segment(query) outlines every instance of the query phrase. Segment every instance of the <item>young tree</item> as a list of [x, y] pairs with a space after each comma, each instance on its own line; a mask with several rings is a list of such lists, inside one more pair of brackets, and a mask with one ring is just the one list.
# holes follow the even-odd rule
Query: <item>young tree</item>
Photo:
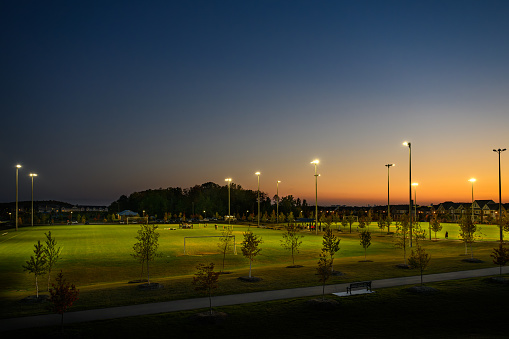
[[295, 219], [294, 215], [292, 211], [291, 210], [286, 218], [286, 221], [290, 223], [292, 223], [296, 220]]
[[406, 251], [408, 238], [409, 234], [409, 227], [408, 216], [404, 215], [401, 220], [399, 224], [396, 228], [395, 246], [403, 250], [404, 258], [404, 264], [407, 265]]
[[278, 222], [283, 223], [287, 220], [287, 219], [284, 213], [282, 212], [279, 213]]
[[366, 260], [366, 255], [367, 249], [371, 244], [371, 234], [369, 231], [365, 230], [366, 231], [362, 231], [359, 235], [360, 239], [360, 243], [363, 247], [365, 251], [365, 258]]
[[195, 290], [199, 291], [203, 291], [207, 293], [209, 298], [209, 314], [212, 315], [212, 306], [211, 297], [213, 289], [217, 288], [217, 284], [220, 272], [214, 272], [214, 262], [207, 265], [203, 264], [198, 264], [197, 267], [198, 271], [193, 278], [193, 285], [195, 285]]
[[61, 315], [61, 330], [63, 333], [64, 314], [73, 304], [77, 299], [78, 301], [79, 291], [74, 284], [67, 283], [63, 276], [62, 272], [61, 270], [56, 279], [56, 284], [52, 284], [52, 288], [49, 290], [50, 294], [51, 310], [56, 313]]
[[331, 273], [331, 275], [334, 270], [333, 269], [333, 262], [335, 253], [336, 253], [340, 250], [340, 246], [339, 246], [341, 239], [340, 239], [334, 235], [332, 230], [331, 228], [327, 228], [325, 232], [324, 232], [322, 244], [323, 244], [322, 251], [322, 253], [324, 253], [328, 255], [330, 259], [330, 263]]
[[322, 250], [319, 257], [318, 263], [317, 272], [319, 276], [319, 281], [322, 282], [323, 286], [322, 293], [322, 300], [326, 299], [325, 298], [325, 285], [327, 280], [331, 277], [332, 273], [332, 260], [328, 258], [330, 254]]
[[45, 232], [46, 239], [45, 244], [44, 251], [47, 261], [48, 284], [47, 288], [48, 292], [50, 288], [50, 280], [52, 269], [55, 264], [60, 258], [61, 251], [61, 247], [57, 247], [56, 239], [51, 237], [51, 231], [49, 231], [47, 235]]
[[347, 221], [349, 225], [350, 231], [351, 234], [352, 232], [352, 225], [355, 221], [355, 216], [351, 214], [347, 217]]
[[507, 248], [504, 244], [500, 243], [499, 242], [499, 247], [494, 249], [491, 255], [490, 255], [493, 259], [493, 263], [500, 266], [500, 275], [502, 275], [502, 266], [505, 266], [509, 260], [509, 248]]
[[131, 254], [135, 259], [142, 263], [142, 268], [145, 262], [147, 266], [147, 280], [150, 285], [150, 277], [149, 262], [154, 260], [162, 254], [158, 253], [158, 241], [160, 234], [155, 230], [159, 227], [156, 225], [145, 224], [140, 226], [140, 229], [138, 230], [138, 234], [135, 238], [139, 241], [133, 245], [134, 254]]
[[360, 217], [359, 220], [358, 224], [358, 228], [364, 229], [366, 226], [365, 217], [363, 216], [364, 217]]
[[348, 226], [348, 222], [346, 218], [344, 217], [341, 221], [341, 226], [342, 224], [343, 228], [346, 228]]
[[34, 255], [31, 256], [29, 260], [27, 260], [25, 265], [22, 265], [24, 271], [28, 271], [29, 273], [33, 273], [35, 277], [36, 293], [36, 297], [39, 298], [38, 277], [44, 274], [47, 272], [47, 260], [46, 256], [44, 252], [44, 247], [39, 240], [38, 243], [34, 245]]
[[389, 234], [390, 232], [390, 227], [393, 221], [391, 217], [388, 216], [385, 220], [385, 223], [387, 227], [388, 231]]
[[218, 247], [223, 257], [222, 262], [222, 267], [221, 272], [224, 272], [225, 257], [228, 252], [232, 250], [234, 243], [233, 231], [229, 228], [228, 228], [224, 230], [223, 231], [221, 237], [219, 238]]
[[459, 223], [460, 231], [460, 237], [465, 244], [465, 255], [467, 255], [467, 245], [470, 244], [471, 259], [473, 256], [473, 244], [477, 238], [480, 238], [480, 230], [472, 221], [470, 215], [461, 218]]
[[385, 222], [382, 216], [380, 215], [377, 221], [378, 228], [379, 228], [381, 233], [379, 234], [383, 234], [382, 233], [385, 228], [386, 223]]
[[420, 268], [421, 285], [422, 287], [423, 283], [423, 272], [428, 266], [431, 258], [429, 254], [427, 254], [425, 250], [418, 243], [416, 248], [411, 250], [411, 253], [408, 259], [409, 265], [415, 268]]
[[295, 253], [299, 253], [299, 248], [302, 243], [303, 236], [298, 234], [298, 230], [295, 224], [290, 224], [285, 227], [285, 231], [282, 236], [281, 245], [284, 249], [291, 251], [292, 261], [292, 265], [295, 265], [294, 261], [294, 257]]
[[261, 249], [259, 245], [263, 242], [261, 238], [257, 236], [249, 230], [243, 233], [244, 239], [241, 245], [242, 254], [250, 260], [249, 277], [251, 279], [252, 263], [256, 256], [260, 253]]
[[443, 228], [438, 218], [435, 214], [430, 222], [431, 232], [432, 230], [435, 234], [435, 240], [437, 240], [437, 232], [440, 232], [442, 229]]

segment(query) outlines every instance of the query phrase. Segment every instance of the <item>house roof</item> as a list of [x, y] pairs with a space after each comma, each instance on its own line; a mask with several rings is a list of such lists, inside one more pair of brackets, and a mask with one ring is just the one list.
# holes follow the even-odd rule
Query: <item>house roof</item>
[[125, 210], [117, 214], [120, 216], [136, 216], [139, 214], [130, 210]]

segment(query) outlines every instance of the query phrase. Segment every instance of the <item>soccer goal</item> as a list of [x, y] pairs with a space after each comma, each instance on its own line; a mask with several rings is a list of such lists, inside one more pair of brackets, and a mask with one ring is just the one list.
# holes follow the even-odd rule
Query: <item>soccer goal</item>
[[[188, 254], [198, 255], [215, 254], [219, 252], [217, 242], [211, 242], [209, 238], [223, 238], [223, 236], [185, 236], [184, 239], [184, 255], [190, 255]], [[236, 246], [236, 242], [235, 237], [236, 236], [232, 235], [228, 238], [233, 238], [233, 250], [235, 255], [237, 255]]]
[[126, 222], [126, 224], [147, 224], [148, 222], [148, 217], [127, 217]]

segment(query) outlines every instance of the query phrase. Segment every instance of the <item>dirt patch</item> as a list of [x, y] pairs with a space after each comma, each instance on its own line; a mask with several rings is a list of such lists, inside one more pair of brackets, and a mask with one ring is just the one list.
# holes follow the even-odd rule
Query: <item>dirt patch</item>
[[162, 289], [164, 286], [162, 284], [156, 283], [145, 283], [140, 285], [139, 285], [136, 287], [140, 290], [153, 290]]
[[28, 296], [19, 301], [25, 303], [43, 303], [49, 301], [50, 297], [49, 295], [44, 295], [40, 294], [38, 298], [36, 295], [35, 295]]
[[485, 262], [479, 259], [473, 258], [466, 258], [468, 259], [464, 259], [460, 260], [463, 262], [472, 263], [483, 263]]
[[145, 283], [149, 281], [146, 279], [139, 279], [137, 280], [133, 280], [128, 282], [128, 284], [132, 284], [143, 283]]
[[300, 265], [292, 265], [290, 266], [286, 266], [286, 268], [301, 268], [305, 266]]
[[434, 294], [440, 291], [436, 289], [428, 286], [420, 285], [422, 286], [414, 286], [404, 289], [408, 292], [415, 294]]
[[403, 269], [410, 269], [410, 266], [406, 264], [399, 264], [395, 266], [396, 268]]
[[212, 314], [208, 311], [195, 314], [191, 315], [189, 319], [194, 322], [201, 325], [215, 325], [223, 323], [228, 317], [227, 313], [215, 311], [213, 309]]
[[313, 299], [306, 301], [306, 305], [311, 308], [319, 310], [330, 310], [338, 308], [341, 304], [336, 300], [332, 299], [328, 299], [316, 298], [317, 299]]
[[489, 283], [502, 284], [509, 284], [509, 280], [503, 277], [499, 276], [495, 277], [490, 277], [483, 280], [487, 282]]

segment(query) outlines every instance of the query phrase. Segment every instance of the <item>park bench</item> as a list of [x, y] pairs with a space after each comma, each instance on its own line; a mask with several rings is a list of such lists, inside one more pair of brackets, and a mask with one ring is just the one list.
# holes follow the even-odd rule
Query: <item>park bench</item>
[[371, 281], [362, 281], [364, 282], [359, 282], [351, 283], [349, 287], [347, 287], [347, 293], [351, 294], [353, 288], [366, 288], [366, 290], [371, 292]]

